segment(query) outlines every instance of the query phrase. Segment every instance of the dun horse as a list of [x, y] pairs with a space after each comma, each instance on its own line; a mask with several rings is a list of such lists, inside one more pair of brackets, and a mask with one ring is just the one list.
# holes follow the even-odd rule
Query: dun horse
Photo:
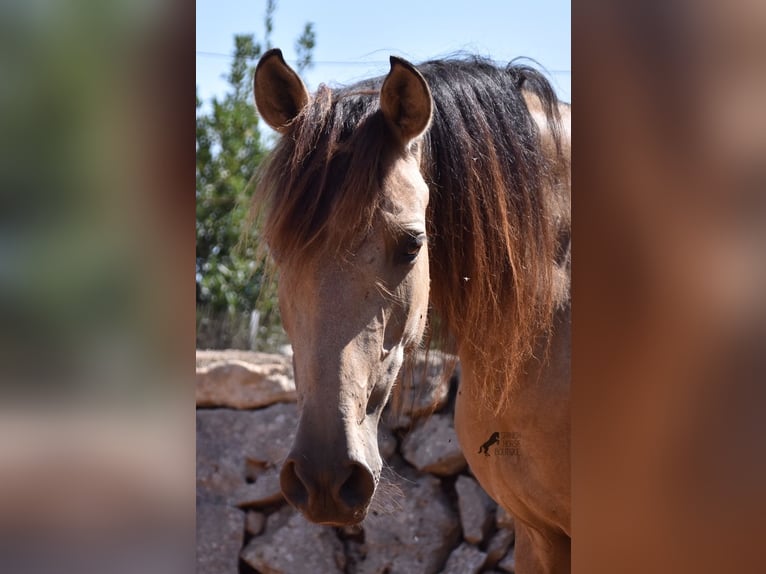
[[570, 112], [539, 72], [521, 64], [500, 68], [478, 57], [432, 61], [416, 66], [393, 56], [388, 75], [335, 90], [323, 85], [311, 96], [277, 49], [266, 52], [257, 66], [254, 83], [256, 105], [263, 119], [282, 135], [258, 181], [255, 203], [263, 209], [263, 234], [279, 271], [279, 299], [284, 326], [293, 344], [295, 375], [301, 413], [295, 441], [280, 473], [285, 498], [314, 523], [337, 525], [356, 523], [364, 518], [380, 478], [382, 463], [377, 444], [377, 424], [405, 358], [423, 342], [429, 311], [436, 317], [425, 339], [432, 341], [436, 324], [463, 364], [455, 418], [457, 435], [470, 467], [484, 489], [516, 518], [518, 572], [567, 572], [570, 559], [569, 365], [570, 345]]

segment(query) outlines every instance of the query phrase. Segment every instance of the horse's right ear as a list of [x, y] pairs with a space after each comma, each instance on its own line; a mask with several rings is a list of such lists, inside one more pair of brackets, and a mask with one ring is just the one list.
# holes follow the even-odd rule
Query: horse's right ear
[[391, 55], [390, 60], [391, 68], [381, 87], [380, 104], [383, 114], [390, 126], [399, 136], [404, 144], [423, 134], [430, 124], [433, 106], [431, 93], [426, 81], [417, 69], [407, 61]]
[[254, 76], [254, 93], [256, 106], [261, 116], [271, 128], [281, 133], [288, 131], [290, 124], [300, 112], [309, 103], [309, 93], [299, 76], [286, 63], [280, 49], [274, 48], [264, 54], [257, 65]]

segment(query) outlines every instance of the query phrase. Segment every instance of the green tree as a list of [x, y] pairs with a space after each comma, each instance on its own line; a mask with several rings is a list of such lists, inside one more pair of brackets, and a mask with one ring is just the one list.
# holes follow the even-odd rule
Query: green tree
[[200, 284], [200, 298], [213, 312], [244, 312], [258, 292], [252, 292], [256, 282], [251, 281], [253, 254], [248, 252], [238, 253], [235, 248], [239, 240], [248, 209], [248, 183], [255, 172], [266, 151], [258, 126], [258, 118], [248, 95], [251, 89], [247, 74], [253, 62], [260, 54], [260, 49], [251, 36], [236, 36], [235, 41], [235, 52], [228, 80], [232, 90], [220, 100], [212, 99], [210, 113], [201, 113], [202, 103], [197, 95], [196, 144], [197, 163], [196, 176], [196, 241], [197, 277]]
[[297, 39], [294, 47], [297, 55], [297, 62], [296, 66], [299, 73], [313, 66], [313, 51], [316, 38], [313, 23], [309, 22], [305, 26], [301, 36]]
[[[196, 253], [197, 307], [197, 345], [242, 347], [247, 345], [250, 313], [255, 309], [260, 313], [263, 332], [273, 331], [278, 321], [273, 287], [264, 281], [264, 273], [253, 241], [241, 241], [250, 206], [251, 180], [268, 149], [268, 140], [259, 130], [259, 123], [252, 97], [252, 73], [260, 55], [269, 48], [276, 1], [268, 0], [265, 21], [266, 32], [264, 42], [259, 44], [252, 35], [238, 35], [234, 37], [234, 54], [227, 80], [230, 89], [221, 99], [212, 98], [209, 111], [203, 111], [203, 103], [196, 93]], [[313, 25], [308, 23], [295, 44], [299, 59], [297, 69], [310, 68], [315, 40]]]

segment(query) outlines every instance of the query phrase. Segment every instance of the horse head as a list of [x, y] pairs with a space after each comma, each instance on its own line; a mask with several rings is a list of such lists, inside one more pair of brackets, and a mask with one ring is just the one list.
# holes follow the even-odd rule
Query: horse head
[[357, 523], [365, 517], [380, 478], [382, 463], [376, 439], [379, 419], [407, 353], [420, 344], [425, 327], [429, 295], [429, 267], [425, 216], [430, 192], [421, 173], [422, 137], [431, 122], [432, 102], [429, 87], [420, 73], [408, 62], [392, 57], [390, 71], [380, 86], [333, 94], [324, 86], [312, 98], [297, 74], [286, 64], [279, 50], [270, 50], [259, 60], [254, 79], [255, 102], [262, 118], [283, 136], [259, 184], [268, 202], [263, 234], [278, 268], [280, 309], [284, 327], [293, 345], [295, 380], [299, 398], [300, 420], [294, 442], [279, 475], [284, 496], [312, 522], [337, 525]]

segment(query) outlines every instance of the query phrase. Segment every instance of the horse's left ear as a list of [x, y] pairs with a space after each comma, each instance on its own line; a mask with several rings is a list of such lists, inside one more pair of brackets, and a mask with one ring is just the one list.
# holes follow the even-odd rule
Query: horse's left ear
[[284, 60], [282, 52], [275, 47], [264, 54], [257, 65], [254, 76], [254, 94], [257, 109], [268, 125], [280, 133], [284, 133], [288, 131], [292, 122], [309, 102], [309, 93], [300, 78]]
[[397, 135], [406, 143], [419, 136], [428, 128], [431, 119], [433, 106], [430, 90], [426, 81], [420, 73], [412, 64], [398, 57], [390, 56], [391, 69], [383, 83], [380, 96], [380, 105], [384, 116]]

